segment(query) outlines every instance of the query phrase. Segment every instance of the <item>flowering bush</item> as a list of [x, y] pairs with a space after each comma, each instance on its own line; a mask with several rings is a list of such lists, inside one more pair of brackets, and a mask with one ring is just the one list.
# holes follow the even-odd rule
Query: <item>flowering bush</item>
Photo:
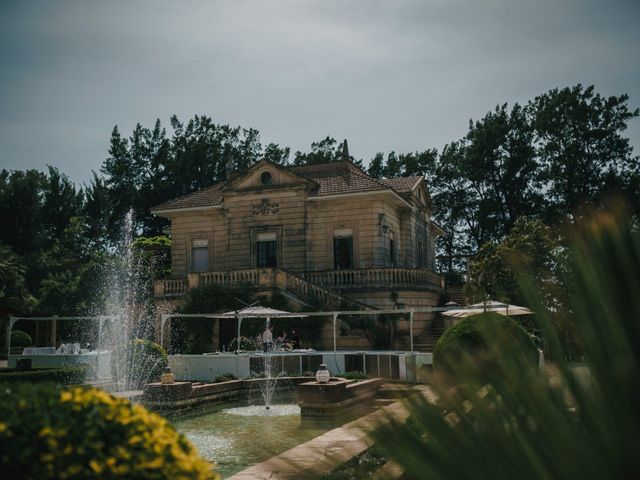
[[116, 398], [101, 390], [79, 387], [64, 389], [52, 385], [6, 384], [0, 388], [0, 470], [5, 478], [67, 479], [73, 478], [94, 479], [220, 479], [211, 464], [199, 456], [195, 448], [163, 418], [123, 399]]

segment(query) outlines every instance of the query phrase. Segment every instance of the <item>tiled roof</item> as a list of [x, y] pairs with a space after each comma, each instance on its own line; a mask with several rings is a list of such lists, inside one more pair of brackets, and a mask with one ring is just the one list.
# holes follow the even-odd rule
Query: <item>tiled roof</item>
[[399, 193], [404, 193], [411, 192], [422, 176], [408, 176], [404, 177], [385, 179], [381, 180], [384, 184], [392, 188]]
[[377, 180], [355, 171], [345, 170], [336, 170], [338, 171], [317, 172], [303, 173], [298, 171], [298, 174], [315, 182], [319, 185], [319, 188], [309, 193], [312, 196], [322, 196], [371, 191], [390, 189], [385, 185]]
[[192, 208], [210, 206], [221, 204], [222, 200], [221, 190], [226, 182], [221, 182], [212, 186], [204, 188], [195, 192], [163, 203], [152, 208], [152, 210], [167, 210], [187, 208]]
[[[310, 196], [325, 196], [372, 191], [391, 190], [401, 194], [410, 192], [421, 177], [416, 176], [379, 180], [368, 176], [359, 168], [350, 162], [340, 161], [314, 165], [291, 167], [287, 169], [299, 176], [315, 182], [319, 186], [310, 192]], [[222, 201], [222, 191], [227, 182], [221, 182], [210, 187], [205, 188], [191, 194], [174, 199], [154, 207], [152, 211], [181, 209], [220, 205]]]

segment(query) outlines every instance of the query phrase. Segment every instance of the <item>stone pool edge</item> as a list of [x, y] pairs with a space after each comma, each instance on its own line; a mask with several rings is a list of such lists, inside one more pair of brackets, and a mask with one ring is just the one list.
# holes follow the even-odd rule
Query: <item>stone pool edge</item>
[[[286, 480], [302, 478], [318, 478], [334, 469], [370, 448], [374, 443], [369, 436], [368, 432], [392, 418], [398, 421], [404, 421], [409, 414], [403, 401], [398, 401], [336, 428], [331, 430], [313, 439], [230, 476], [225, 480], [247, 480], [251, 479], [266, 480]], [[421, 386], [417, 394], [421, 394], [431, 401], [435, 398], [428, 386]]]

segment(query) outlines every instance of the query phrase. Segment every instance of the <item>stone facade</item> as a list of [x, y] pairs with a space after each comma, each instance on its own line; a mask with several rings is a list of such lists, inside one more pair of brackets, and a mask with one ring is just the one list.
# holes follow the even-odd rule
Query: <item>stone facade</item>
[[[387, 180], [373, 179], [347, 159], [340, 161], [301, 167], [281, 167], [262, 160], [243, 173], [233, 172], [227, 181], [155, 207], [151, 212], [170, 219], [172, 243], [172, 279], [157, 282], [155, 292], [158, 303], [174, 303], [189, 287], [208, 282], [230, 284], [237, 283], [254, 284], [257, 289], [267, 291], [274, 288], [284, 290], [303, 306], [305, 302], [324, 305], [329, 309], [350, 300], [356, 308], [387, 308], [394, 305], [389, 291], [394, 290], [398, 295], [396, 302], [408, 306], [434, 306], [439, 302], [442, 281], [433, 271], [436, 236], [443, 232], [431, 220], [431, 204], [424, 178], [419, 176]], [[415, 323], [418, 330], [425, 327], [430, 317], [423, 315]], [[354, 346], [363, 346], [363, 341], [354, 339]]]

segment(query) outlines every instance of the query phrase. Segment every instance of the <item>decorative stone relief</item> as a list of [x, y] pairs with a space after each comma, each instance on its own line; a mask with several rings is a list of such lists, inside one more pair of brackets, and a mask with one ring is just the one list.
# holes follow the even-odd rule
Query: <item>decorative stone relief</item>
[[270, 203], [268, 199], [262, 199], [262, 202], [260, 204], [252, 206], [252, 215], [266, 215], [275, 214], [279, 213], [279, 205], [276, 203]]

